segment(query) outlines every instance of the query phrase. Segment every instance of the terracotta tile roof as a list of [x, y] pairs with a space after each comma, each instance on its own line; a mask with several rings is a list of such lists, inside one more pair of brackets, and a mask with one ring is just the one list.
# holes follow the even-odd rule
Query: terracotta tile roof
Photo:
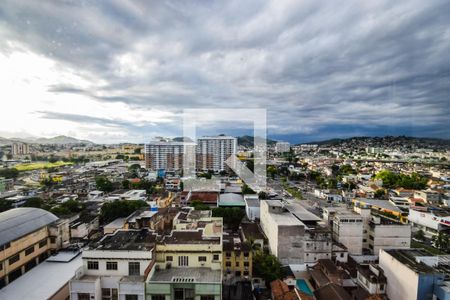
[[304, 298], [299, 298], [295, 290], [290, 290], [287, 284], [281, 280], [277, 279], [277, 280], [271, 282], [271, 289], [273, 297], [274, 300], [299, 300]]

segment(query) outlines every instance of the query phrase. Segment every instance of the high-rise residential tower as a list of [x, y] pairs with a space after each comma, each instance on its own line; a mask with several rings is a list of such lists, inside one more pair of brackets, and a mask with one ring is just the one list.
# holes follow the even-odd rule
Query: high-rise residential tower
[[209, 137], [202, 137], [197, 139], [197, 155], [196, 166], [197, 170], [204, 170], [221, 171], [226, 169], [225, 161], [232, 155], [236, 155], [237, 149], [237, 140], [235, 137], [227, 136], [213, 136]]

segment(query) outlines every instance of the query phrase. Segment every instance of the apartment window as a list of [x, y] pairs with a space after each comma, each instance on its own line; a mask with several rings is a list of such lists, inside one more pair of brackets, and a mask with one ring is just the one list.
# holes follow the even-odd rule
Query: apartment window
[[107, 288], [103, 288], [101, 289], [102, 293], [102, 300], [118, 300], [118, 290], [114, 288], [111, 289]]
[[133, 295], [127, 294], [129, 295], [125, 295], [125, 300], [138, 300], [138, 295]]
[[[3, 262], [0, 262], [0, 271], [4, 270], [3, 269]], [[1, 285], [0, 284], [0, 286], [1, 286]]]
[[4, 250], [9, 248], [10, 247], [10, 243], [9, 242], [5, 244], [4, 243], [1, 247], [0, 245], [0, 250]]
[[202, 296], [201, 295], [200, 300], [213, 300], [215, 299], [213, 295], [204, 295], [206, 296]]
[[118, 268], [118, 263], [116, 262], [106, 262], [106, 269], [109, 270], [117, 270]]
[[45, 240], [41, 240], [39, 243], [39, 248], [42, 248], [46, 246], [47, 244], [47, 239], [43, 239]]
[[30, 247], [25, 250], [25, 255], [27, 256], [34, 252], [34, 245]]
[[138, 262], [129, 262], [129, 275], [132, 276], [139, 276], [140, 274], [140, 263]]
[[20, 257], [20, 256], [21, 255], [17, 254], [15, 255], [10, 258], [9, 259], [9, 265], [11, 265], [18, 261], [19, 261]]
[[244, 271], [243, 275], [246, 276], [250, 275], [249, 274], [249, 272], [248, 271]]
[[207, 260], [206, 256], [199, 256], [198, 259], [199, 262], [206, 262]]
[[235, 264], [236, 267], [239, 267], [239, 263], [238, 260]]
[[151, 298], [151, 300], [164, 300], [166, 299], [165, 296], [166, 295], [152, 295]]
[[195, 293], [193, 289], [187, 289], [177, 288], [175, 289], [174, 290], [174, 299], [177, 300], [194, 300], [195, 296]]
[[213, 256], [213, 260], [219, 260], [219, 255], [218, 254], [214, 254]]
[[54, 237], [50, 237], [50, 242], [51, 244], [55, 244], [56, 242], [56, 238]]
[[188, 266], [189, 264], [189, 257], [187, 256], [179, 256], [178, 259], [178, 266]]
[[241, 276], [241, 272], [240, 271], [236, 271], [235, 274], [235, 276]]
[[249, 256], [249, 252], [244, 252], [244, 257], [248, 257]]
[[172, 262], [173, 260], [173, 256], [166, 256], [166, 261], [167, 261], [170, 262], [168, 261]]
[[106, 300], [111, 299], [111, 289], [107, 288], [102, 288], [102, 300]]
[[78, 300], [91, 300], [90, 298], [90, 294], [86, 293], [78, 293]]
[[98, 261], [88, 261], [87, 264], [87, 268], [90, 270], [98, 270], [99, 268], [99, 266]]
[[227, 261], [226, 264], [227, 267], [231, 267], [231, 262]]
[[231, 257], [231, 252], [226, 252], [226, 257]]
[[244, 262], [244, 266], [247, 267], [249, 266], [249, 262]]

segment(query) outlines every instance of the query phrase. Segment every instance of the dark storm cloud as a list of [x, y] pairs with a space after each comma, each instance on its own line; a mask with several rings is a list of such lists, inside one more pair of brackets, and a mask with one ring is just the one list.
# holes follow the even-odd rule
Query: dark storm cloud
[[[15, 41], [25, 45], [32, 51], [42, 54], [76, 70], [82, 76], [95, 79], [90, 87], [79, 87], [70, 83], [49, 87], [50, 91], [60, 95], [79, 94], [105, 103], [122, 102], [136, 108], [157, 108], [179, 112], [184, 108], [207, 107], [249, 107], [268, 108], [269, 133], [281, 135], [299, 134], [325, 136], [334, 127], [343, 129], [338, 134], [406, 132], [411, 134], [449, 136], [450, 94], [450, 1], [273, 1], [200, 1], [196, 2], [166, 1], [11, 1], [3, 1], [0, 7], [0, 51], [12, 51], [9, 41]], [[47, 112], [43, 117], [65, 117], [74, 122], [93, 122], [118, 126], [130, 131], [132, 122], [119, 123], [109, 120], [56, 115]]]

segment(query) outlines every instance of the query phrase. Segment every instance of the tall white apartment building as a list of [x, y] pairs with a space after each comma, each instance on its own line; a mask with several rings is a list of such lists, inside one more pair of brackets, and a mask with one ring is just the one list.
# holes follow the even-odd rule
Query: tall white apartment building
[[144, 151], [146, 167], [153, 170], [157, 170], [162, 169], [170, 171], [181, 170], [183, 167], [183, 160], [185, 153], [191, 149], [191, 147], [193, 152], [195, 149], [195, 144], [190, 142], [178, 142], [170, 140], [162, 139], [152, 141], [144, 146]]
[[13, 143], [11, 147], [11, 149], [12, 155], [16, 156], [17, 155], [25, 155], [30, 153], [29, 149], [29, 145], [25, 143]]
[[289, 152], [290, 150], [290, 143], [288, 142], [277, 142], [275, 146], [275, 151], [278, 153], [282, 153]]
[[227, 136], [214, 136], [210, 137], [202, 137], [197, 139], [197, 147], [196, 149], [197, 153], [196, 168], [199, 170], [204, 170], [221, 171], [226, 169], [225, 161], [232, 155], [236, 155], [237, 151], [237, 140], [235, 137]]

